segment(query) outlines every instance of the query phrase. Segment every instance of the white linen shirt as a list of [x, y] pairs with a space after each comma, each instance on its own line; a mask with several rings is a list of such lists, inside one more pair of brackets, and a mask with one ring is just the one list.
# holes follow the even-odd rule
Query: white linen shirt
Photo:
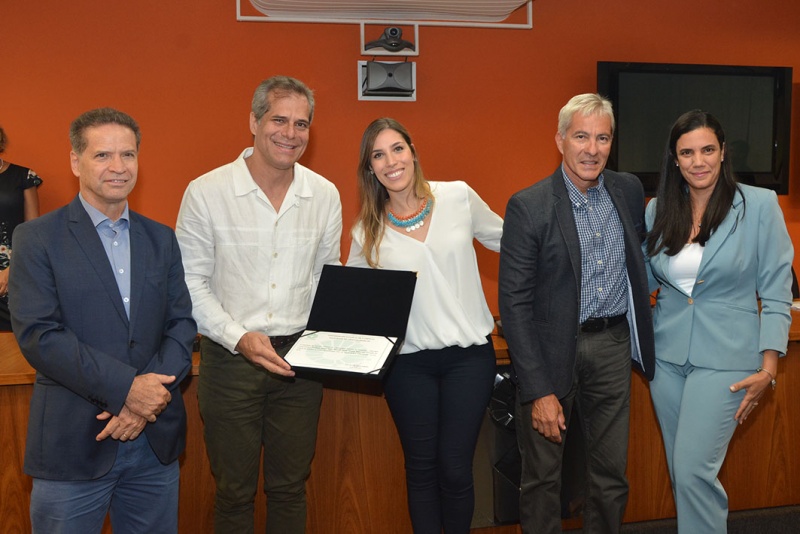
[[193, 303], [193, 314], [200, 332], [233, 352], [240, 338], [248, 331], [257, 331], [271, 336], [292, 334], [305, 328], [323, 264], [340, 264], [340, 245], [342, 225], [341, 205], [338, 191], [331, 182], [299, 164], [295, 164], [294, 177], [278, 213], [252, 178], [244, 160], [254, 152], [248, 147], [234, 162], [218, 168], [192, 181], [185, 192], [177, 220], [176, 233], [182, 254], [187, 283]]
[[[400, 353], [405, 354], [426, 349], [439, 349], [452, 346], [466, 347], [487, 344], [487, 336], [494, 329], [494, 320], [487, 306], [479, 274], [473, 239], [476, 239], [488, 249], [499, 252], [503, 221], [464, 181], [430, 183], [435, 200], [433, 211], [425, 223], [429, 225], [428, 233], [424, 242], [414, 239], [403, 230], [387, 225], [380, 245], [379, 268], [414, 271], [418, 274], [405, 341]], [[347, 266], [368, 267], [362, 252], [363, 244], [363, 230], [359, 222], [353, 229], [353, 238]]]

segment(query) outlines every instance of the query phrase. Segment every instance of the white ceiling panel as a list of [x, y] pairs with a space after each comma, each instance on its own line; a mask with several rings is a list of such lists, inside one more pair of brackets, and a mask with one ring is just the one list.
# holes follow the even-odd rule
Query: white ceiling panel
[[528, 0], [299, 0], [249, 0], [253, 7], [269, 17], [284, 18], [326, 20], [349, 19], [412, 20], [490, 22], [501, 22], [522, 5], [526, 4]]

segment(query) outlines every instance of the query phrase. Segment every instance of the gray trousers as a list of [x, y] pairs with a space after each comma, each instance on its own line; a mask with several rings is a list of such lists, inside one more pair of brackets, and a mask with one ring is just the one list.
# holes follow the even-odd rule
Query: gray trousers
[[[620, 529], [628, 497], [628, 484], [625, 476], [629, 430], [630, 385], [631, 376], [630, 333], [627, 321], [623, 322], [599, 333], [579, 333], [573, 383], [567, 395], [560, 399], [566, 419], [566, 425], [570, 424], [573, 408], [579, 411], [586, 456], [586, 495], [583, 516], [583, 533], [617, 533]], [[561, 506], [560, 502], [562, 461], [566, 432], [562, 432], [562, 444], [557, 444], [549, 441], [532, 428], [531, 403], [516, 404], [516, 433], [522, 459], [520, 506], [520, 521], [524, 534], [544, 534], [561, 532]]]

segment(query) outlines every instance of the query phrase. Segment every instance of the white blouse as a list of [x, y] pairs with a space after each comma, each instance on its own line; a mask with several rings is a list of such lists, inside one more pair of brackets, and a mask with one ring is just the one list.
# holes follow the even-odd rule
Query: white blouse
[[704, 249], [699, 243], [689, 243], [677, 254], [669, 258], [669, 275], [687, 295], [691, 295], [694, 287], [702, 258]]
[[[387, 224], [380, 246], [379, 268], [416, 271], [418, 276], [404, 345], [400, 352], [404, 354], [426, 349], [439, 349], [451, 346], [465, 347], [487, 343], [486, 337], [494, 327], [493, 317], [487, 306], [479, 275], [473, 239], [476, 239], [488, 249], [499, 252], [503, 221], [464, 181], [430, 183], [435, 200], [433, 211], [426, 222], [429, 226], [426, 239], [422, 242]], [[364, 231], [358, 223], [352, 231], [352, 243], [347, 266], [368, 267], [362, 252]]]

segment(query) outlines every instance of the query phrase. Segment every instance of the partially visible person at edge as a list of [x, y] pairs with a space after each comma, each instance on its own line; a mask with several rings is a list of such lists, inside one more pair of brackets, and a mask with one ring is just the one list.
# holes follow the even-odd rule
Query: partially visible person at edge
[[686, 534], [727, 532], [728, 498], [717, 477], [735, 429], [755, 412], [762, 397], [776, 387], [778, 358], [786, 353], [790, 320], [793, 247], [774, 191], [738, 184], [732, 170], [723, 127], [711, 114], [697, 110], [682, 114], [672, 127], [664, 156], [657, 196], [647, 205], [647, 254], [651, 276], [651, 289], [659, 289], [654, 315], [657, 373], [649, 388], [663, 437], [677, 511], [678, 531]]
[[177, 232], [201, 337], [198, 395], [208, 456], [215, 480], [214, 529], [216, 533], [246, 534], [254, 531], [254, 500], [258, 488], [259, 464], [263, 462], [264, 487], [267, 497], [267, 534], [296, 534], [306, 531], [306, 483], [315, 449], [322, 390], [320, 381], [295, 375], [283, 358], [305, 329], [317, 284], [324, 264], [339, 264], [342, 221], [339, 194], [332, 183], [297, 162], [307, 147], [314, 110], [313, 92], [301, 81], [283, 76], [275, 76], [262, 82], [255, 90], [249, 121], [254, 147], [246, 148], [235, 161], [217, 168], [189, 183], [177, 219]]
[[9, 268], [12, 252], [12, 237], [14, 229], [23, 222], [38, 217], [39, 211], [38, 186], [42, 184], [42, 179], [31, 169], [11, 163], [3, 158], [8, 140], [4, 130], [0, 126], [0, 331], [11, 331], [11, 325], [8, 304], [8, 286]]
[[384, 380], [385, 395], [404, 450], [409, 510], [414, 534], [462, 534], [470, 531], [474, 505], [472, 464], [480, 425], [492, 390], [495, 373], [495, 355], [490, 335], [494, 325], [481, 285], [473, 239], [498, 252], [503, 222], [464, 181], [430, 182], [425, 179], [415, 147], [406, 128], [394, 119], [383, 118], [373, 121], [363, 133], [358, 170], [358, 185], [361, 207], [353, 233], [348, 266], [417, 271], [418, 276], [404, 345]]
[[654, 355], [650, 301], [641, 244], [645, 233], [643, 187], [635, 176], [605, 169], [612, 142], [615, 122], [610, 102], [596, 94], [575, 95], [560, 111], [555, 142], [563, 157], [561, 166], [549, 177], [513, 195], [507, 206], [501, 252], [499, 278], [500, 314], [518, 384], [516, 433], [522, 457], [520, 505], [521, 526], [525, 534], [561, 532], [561, 473], [565, 434], [576, 410], [586, 450], [586, 494], [583, 516], [584, 531], [595, 533], [619, 533], [628, 498], [627, 463], [631, 369], [631, 358], [648, 379], [653, 377]]
[[172, 229], [131, 211], [127, 200], [137, 181], [140, 128], [131, 116], [108, 107], [89, 111], [76, 118], [70, 126], [71, 169], [79, 181], [79, 194], [67, 205], [16, 227], [9, 292], [12, 326], [22, 354], [36, 371], [28, 425], [24, 469], [33, 479], [30, 512], [33, 534], [71, 533], [100, 534], [107, 512], [115, 534], [151, 533], [176, 534], [178, 530], [179, 458], [186, 442], [186, 415], [179, 385], [191, 368], [193, 343], [196, 332], [178, 244]]

